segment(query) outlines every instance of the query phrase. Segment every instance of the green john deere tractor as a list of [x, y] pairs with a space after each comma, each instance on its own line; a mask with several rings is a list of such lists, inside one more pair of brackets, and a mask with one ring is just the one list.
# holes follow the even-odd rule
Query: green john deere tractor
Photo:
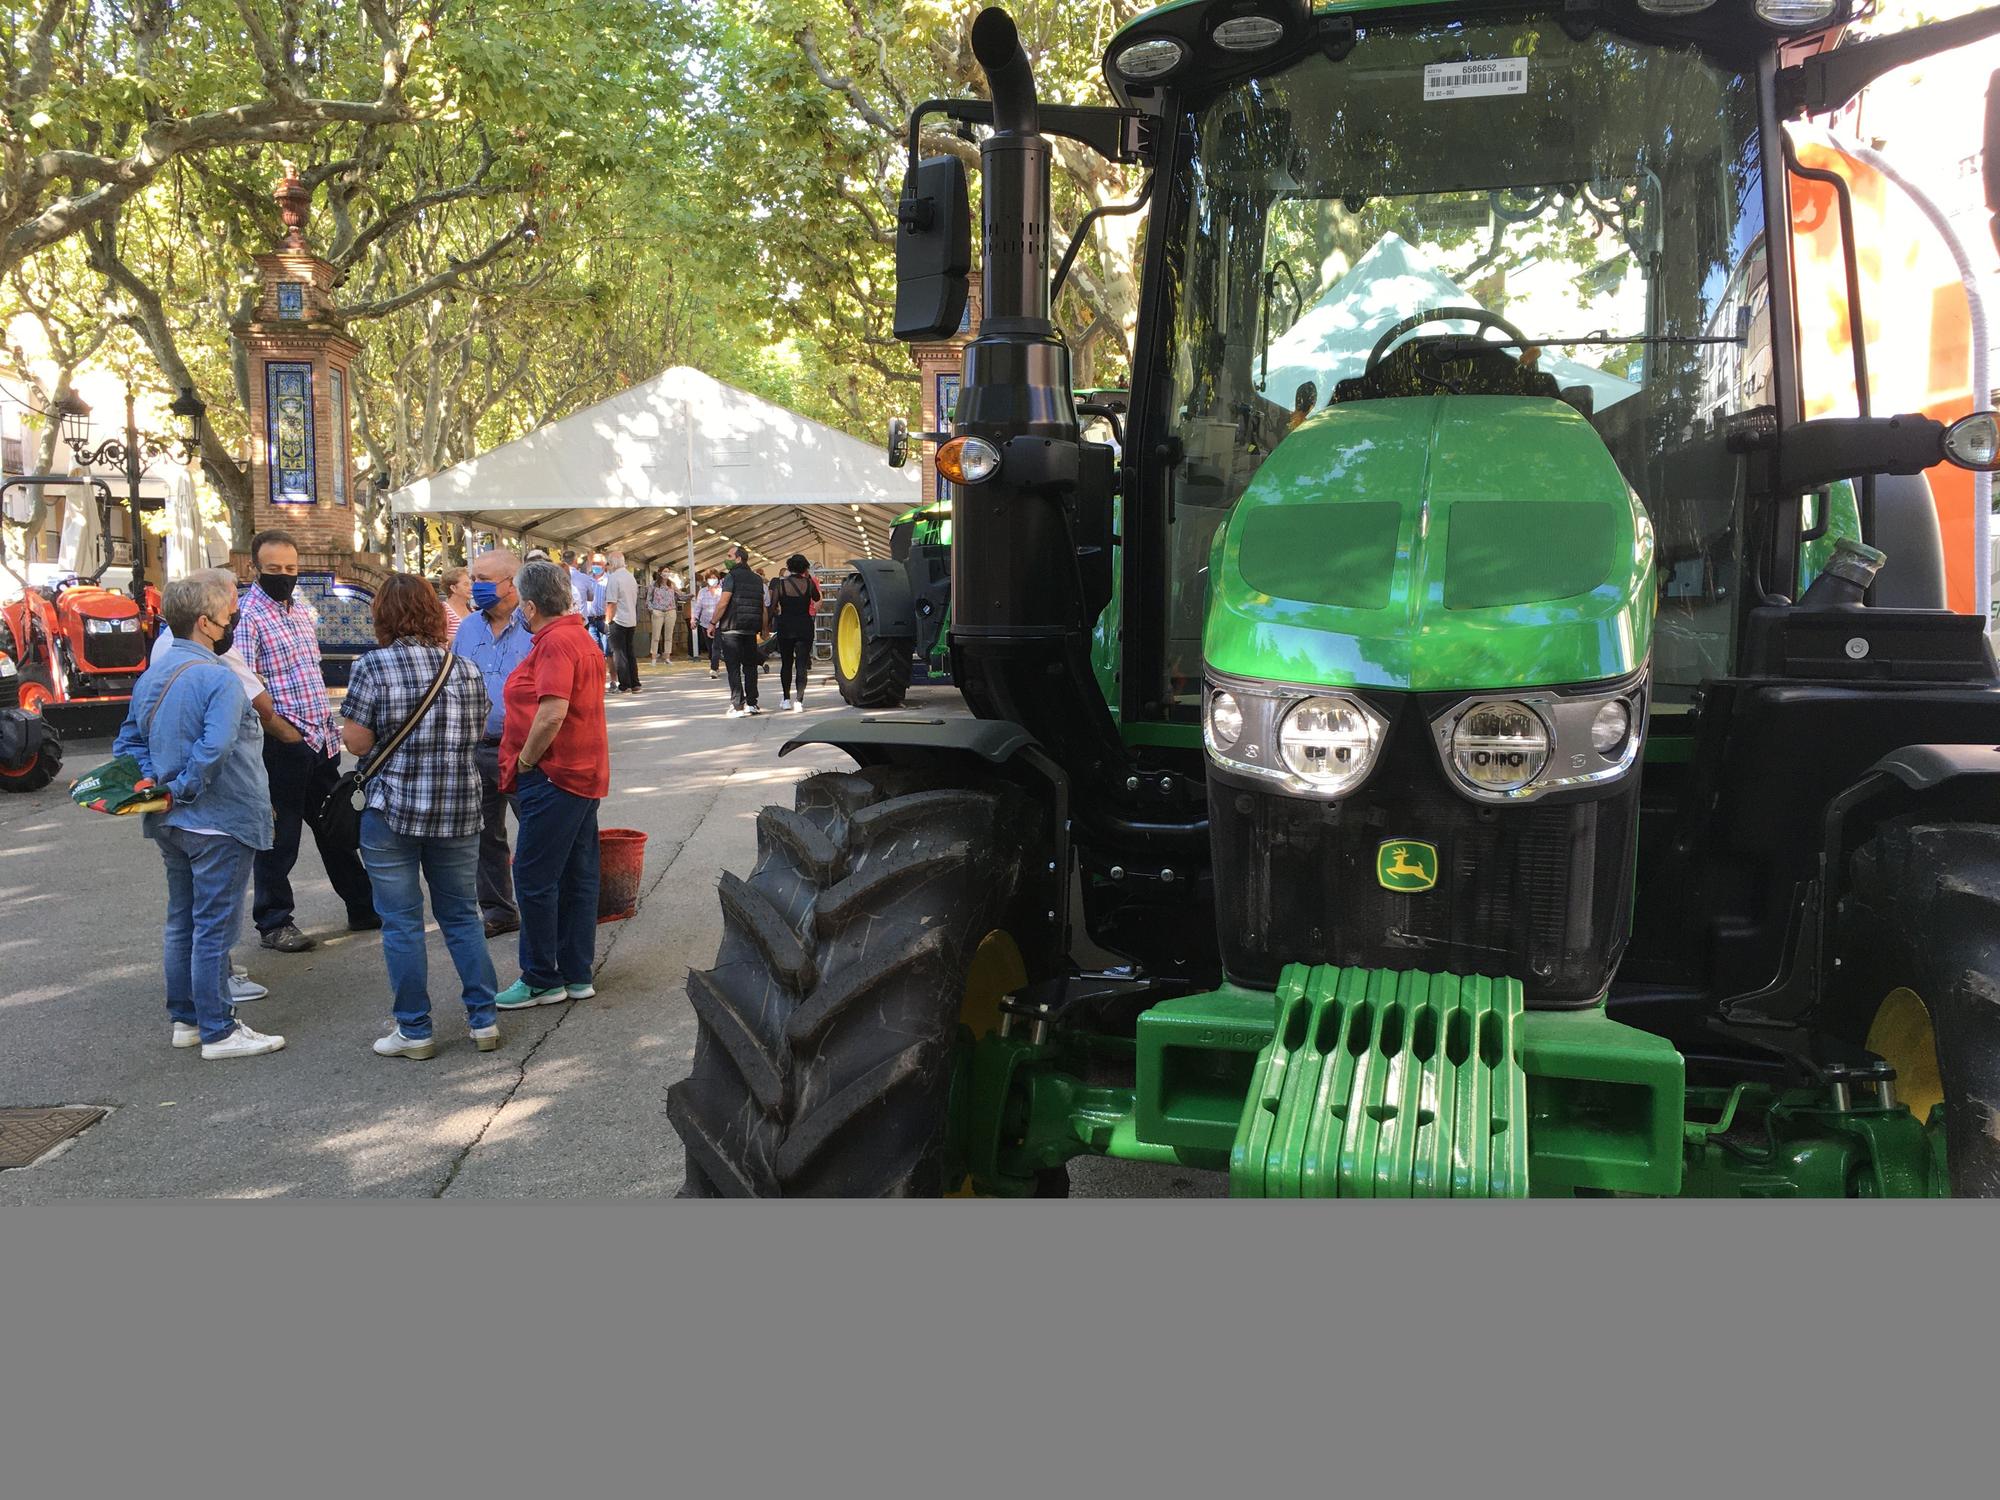
[[[966, 176], [956, 157], [918, 158], [926, 114], [982, 126], [984, 315], [944, 454], [958, 470], [949, 653], [970, 717], [853, 716], [798, 738], [847, 751], [857, 768], [811, 775], [761, 818], [755, 870], [722, 879], [725, 934], [714, 966], [690, 977], [701, 1032], [691, 1075], [670, 1093], [692, 1194], [1061, 1194], [1078, 1154], [1217, 1170], [1238, 1195], [1998, 1195], [2000, 1179], [2000, 684], [1982, 620], [1943, 608], [1933, 508], [1906, 502], [1924, 469], [1996, 464], [1995, 419], [1871, 418], [1857, 360], [1862, 416], [1802, 420], [1786, 119], [1837, 107], [1886, 68], [2000, 30], [2000, 10], [1828, 51], [1847, 0], [1561, 0], [1524, 4], [1181, 0], [1134, 21], [1106, 55], [1115, 108], [1042, 106], [1010, 18], [988, 9], [971, 32], [992, 98], [921, 107], [899, 217], [898, 336], [935, 339], [958, 325], [970, 256]], [[1125, 441], [1083, 442], [1048, 274], [1051, 134], [1143, 168], [1150, 218]]]
[[892, 525], [890, 559], [854, 559], [834, 601], [833, 654], [836, 683], [844, 700], [856, 709], [901, 706], [912, 682], [916, 664], [922, 662], [931, 681], [948, 681], [947, 638], [950, 592], [951, 500], [941, 499], [902, 514]]

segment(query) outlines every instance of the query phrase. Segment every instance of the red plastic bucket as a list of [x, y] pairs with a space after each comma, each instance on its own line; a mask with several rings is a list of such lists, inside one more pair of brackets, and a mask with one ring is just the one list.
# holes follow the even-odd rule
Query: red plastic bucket
[[636, 910], [641, 879], [647, 835], [634, 829], [600, 829], [600, 888], [598, 921], [602, 923], [630, 918]]

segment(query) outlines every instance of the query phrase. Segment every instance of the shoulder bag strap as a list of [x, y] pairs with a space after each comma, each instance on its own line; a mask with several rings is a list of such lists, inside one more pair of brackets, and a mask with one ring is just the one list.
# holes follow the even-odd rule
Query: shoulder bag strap
[[167, 680], [159, 696], [147, 715], [141, 731], [148, 737], [169, 692], [180, 676], [193, 667], [204, 664], [197, 660], [182, 663]]
[[440, 670], [416, 708], [385, 744], [380, 745], [371, 755], [367, 768], [357, 776], [357, 784], [364, 785], [378, 775], [391, 757], [419, 724], [439, 696], [456, 660], [452, 652], [446, 648]]

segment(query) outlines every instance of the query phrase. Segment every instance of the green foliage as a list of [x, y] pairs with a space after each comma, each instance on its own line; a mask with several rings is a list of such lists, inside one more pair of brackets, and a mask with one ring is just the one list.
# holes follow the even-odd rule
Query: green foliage
[[[434, 471], [683, 362], [822, 420], [866, 433], [914, 407], [914, 367], [888, 333], [903, 130], [913, 101], [981, 91], [966, 37], [977, 0], [575, 0], [139, 0], [121, 6], [41, 0], [0, 7], [0, 48], [11, 70], [0, 131], [0, 318], [13, 318], [54, 285], [140, 357], [136, 378], [165, 390], [192, 383], [211, 412], [205, 473], [242, 521], [247, 512], [247, 381], [228, 329], [248, 313], [254, 262], [282, 233], [270, 188], [291, 161], [312, 191], [311, 241], [341, 272], [337, 295], [367, 353], [355, 373], [358, 451], [400, 481]], [[1122, 379], [1136, 297], [1137, 222], [1113, 219], [1082, 257], [1060, 312], [1097, 384]], [[1097, 62], [1117, 27], [1144, 7], [1126, 0], [1017, 7], [1046, 99], [1104, 102]], [[1059, 231], [1137, 183], [1063, 147], [1057, 209]], [[974, 155], [972, 142], [938, 135], [925, 145]]]

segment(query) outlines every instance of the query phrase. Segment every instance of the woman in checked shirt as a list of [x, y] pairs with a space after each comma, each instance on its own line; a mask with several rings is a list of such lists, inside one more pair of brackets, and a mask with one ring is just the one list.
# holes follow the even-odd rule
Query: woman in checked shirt
[[[494, 1001], [497, 984], [475, 892], [482, 794], [474, 755], [488, 715], [488, 697], [479, 672], [467, 658], [452, 656], [450, 676], [426, 716], [369, 784], [361, 826], [361, 856], [374, 884], [396, 1026], [373, 1045], [379, 1056], [424, 1059], [434, 1056], [420, 879], [429, 886], [431, 906], [457, 970], [470, 1034], [480, 1052], [499, 1047]], [[443, 605], [426, 580], [397, 572], [376, 594], [373, 617], [379, 648], [356, 661], [342, 710], [345, 747], [364, 760], [414, 713], [444, 662], [447, 624]]]

